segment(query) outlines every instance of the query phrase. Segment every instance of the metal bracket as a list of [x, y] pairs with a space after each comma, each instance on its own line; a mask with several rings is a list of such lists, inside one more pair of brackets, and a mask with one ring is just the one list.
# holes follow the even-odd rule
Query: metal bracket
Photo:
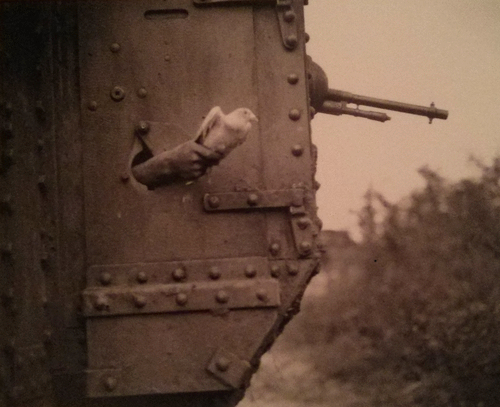
[[297, 47], [299, 42], [297, 21], [297, 15], [292, 6], [292, 1], [281, 0], [283, 1], [278, 0], [277, 3], [276, 8], [280, 29], [282, 40], [284, 47], [288, 50], [293, 50]]
[[222, 348], [219, 348], [214, 355], [207, 366], [206, 370], [211, 373], [223, 383], [235, 389], [239, 388], [243, 382], [244, 378], [248, 375], [251, 370], [251, 366], [249, 362], [240, 359], [235, 355]]
[[205, 194], [204, 199], [204, 209], [209, 212], [220, 211], [250, 209], [260, 209], [286, 207], [292, 206], [299, 207], [303, 205], [304, 199], [304, 190], [300, 189], [291, 189], [287, 190], [270, 190], [262, 191], [240, 192], [214, 193]]
[[292, 229], [293, 231], [294, 241], [296, 249], [301, 257], [306, 257], [312, 254], [314, 250], [314, 227], [311, 220], [306, 212], [305, 207], [301, 206], [301, 207], [290, 207]]
[[12, 384], [9, 396], [14, 402], [19, 403], [30, 400], [41, 398], [46, 394], [49, 387], [51, 378], [49, 373], [47, 355], [43, 344], [36, 345], [15, 349], [12, 354], [13, 360], [14, 372]]
[[280, 303], [280, 292], [279, 283], [273, 279], [255, 279], [250, 281], [242, 280], [229, 280], [217, 282], [204, 282], [173, 284], [154, 284], [132, 287], [88, 288], [83, 293], [83, 312], [86, 317], [104, 317], [120, 315], [130, 315], [160, 313], [170, 313], [232, 309], [279, 307]]

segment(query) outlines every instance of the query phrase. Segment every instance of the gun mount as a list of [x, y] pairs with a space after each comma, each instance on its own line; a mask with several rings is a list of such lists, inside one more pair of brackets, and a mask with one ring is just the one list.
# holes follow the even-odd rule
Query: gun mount
[[[429, 117], [429, 124], [434, 119], [441, 119], [446, 120], [448, 116], [448, 111], [436, 108], [433, 103], [428, 107], [387, 100], [358, 95], [352, 93], [334, 89], [328, 88], [328, 79], [323, 69], [308, 56], [308, 68], [309, 90], [311, 101], [311, 105], [317, 112], [335, 115], [340, 115], [344, 114], [368, 119], [383, 122], [391, 119], [388, 115], [382, 112], [360, 110], [359, 106], [366, 106], [422, 116]], [[347, 104], [356, 104], [357, 108], [348, 107]]]

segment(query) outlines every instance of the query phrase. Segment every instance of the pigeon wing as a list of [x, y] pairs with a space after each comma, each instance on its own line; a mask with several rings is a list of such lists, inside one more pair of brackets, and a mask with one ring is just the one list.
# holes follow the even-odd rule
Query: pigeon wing
[[202, 144], [208, 135], [210, 131], [214, 126], [221, 118], [224, 114], [219, 106], [214, 106], [210, 111], [205, 118], [202, 123], [196, 134], [196, 139], [195, 139], [197, 143]]

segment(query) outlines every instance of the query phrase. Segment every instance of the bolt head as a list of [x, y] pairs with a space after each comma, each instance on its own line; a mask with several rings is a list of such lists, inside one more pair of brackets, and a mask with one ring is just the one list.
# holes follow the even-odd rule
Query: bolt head
[[229, 359], [225, 357], [222, 356], [218, 358], [215, 364], [218, 371], [224, 372], [227, 371], [231, 363]]
[[268, 296], [267, 291], [263, 289], [258, 289], [256, 293], [256, 297], [261, 301], [263, 302], [267, 302], [269, 300]]
[[222, 290], [220, 290], [216, 295], [216, 301], [219, 303], [224, 304], [228, 302], [229, 300], [229, 295], [226, 291]]
[[315, 117], [316, 113], [316, 109], [312, 106], [310, 106], [309, 109], [310, 118], [313, 119]]
[[137, 273], [136, 280], [141, 284], [143, 284], [147, 282], [148, 280], [147, 274], [145, 272], [141, 271]]
[[273, 265], [272, 265], [270, 269], [271, 275], [272, 277], [277, 278], [279, 277], [281, 273], [281, 269], [279, 265], [275, 264]]
[[304, 33], [304, 38], [306, 43], [308, 43], [310, 40], [310, 35], [308, 33]]
[[301, 217], [297, 222], [298, 227], [302, 230], [304, 230], [308, 228], [311, 224], [311, 220], [307, 217]]
[[288, 274], [294, 276], [298, 274], [299, 273], [299, 269], [298, 265], [294, 264], [290, 264], [287, 266]]
[[280, 244], [276, 242], [271, 244], [269, 249], [272, 255], [276, 256], [277, 255], [278, 255], [281, 249]]
[[298, 39], [296, 35], [292, 34], [290, 35], [288, 35], [285, 39], [285, 43], [288, 48], [293, 49], [297, 47], [298, 43]]
[[187, 294], [183, 293], [178, 293], [176, 296], [176, 303], [181, 306], [183, 306], [187, 304], [188, 300]]
[[111, 52], [115, 53], [119, 52], [121, 48], [120, 44], [119, 44], [115, 42], [110, 45], [110, 48]]
[[295, 144], [292, 148], [292, 153], [295, 157], [299, 157], [303, 155], [304, 150], [303, 146], [300, 144]]
[[287, 10], [284, 14], [284, 20], [289, 23], [291, 23], [295, 21], [296, 17], [296, 15], [294, 11], [292, 10]]
[[291, 109], [289, 112], [289, 118], [294, 121], [297, 121], [301, 118], [301, 114], [300, 110], [296, 109]]
[[137, 294], [138, 295], [134, 295], [134, 298], [133, 298], [135, 306], [138, 308], [143, 308], [146, 306], [147, 302], [147, 300], [145, 296]]
[[100, 281], [102, 285], [108, 285], [111, 283], [112, 279], [112, 277], [110, 273], [108, 272], [103, 272], [100, 274], [99, 281]]
[[307, 241], [304, 241], [300, 243], [300, 249], [301, 253], [306, 254], [311, 252], [312, 248], [312, 246], [311, 242]]
[[208, 199], [208, 203], [211, 208], [218, 208], [220, 205], [220, 201], [219, 197], [215, 196], [209, 196]]
[[298, 83], [299, 81], [299, 76], [297, 74], [293, 73], [291, 74], [289, 74], [287, 78], [288, 83], [294, 85]]
[[113, 100], [117, 102], [123, 100], [125, 97], [125, 91], [122, 87], [118, 86], [116, 86], [111, 90], [110, 95]]
[[252, 265], [248, 265], [245, 269], [245, 276], [249, 278], [254, 278], [257, 274], [257, 272], [256, 268]]
[[117, 386], [117, 380], [115, 377], [111, 376], [106, 376], [108, 377], [104, 378], [103, 383], [105, 389], [110, 392], [115, 390]]
[[90, 101], [88, 104], [88, 109], [91, 111], [95, 111], [97, 110], [97, 106], [98, 106], [96, 101]]
[[176, 268], [172, 273], [172, 277], [175, 281], [179, 281], [184, 280], [187, 276], [187, 275], [186, 271], [182, 268]]
[[256, 206], [258, 204], [259, 200], [259, 196], [255, 193], [250, 193], [248, 196], [247, 201], [248, 205], [252, 206]]
[[216, 280], [220, 278], [221, 276], [221, 271], [218, 267], [214, 266], [215, 267], [211, 267], [209, 271], [209, 277], [214, 280]]
[[147, 90], [144, 88], [139, 88], [137, 92], [137, 96], [140, 98], [145, 98], [147, 95]]
[[109, 308], [109, 302], [107, 298], [103, 295], [99, 295], [95, 300], [94, 304], [94, 308], [99, 311], [103, 311]]
[[140, 134], [144, 135], [148, 134], [150, 130], [150, 126], [148, 122], [144, 121], [140, 121], [137, 125], [136, 127], [136, 131]]

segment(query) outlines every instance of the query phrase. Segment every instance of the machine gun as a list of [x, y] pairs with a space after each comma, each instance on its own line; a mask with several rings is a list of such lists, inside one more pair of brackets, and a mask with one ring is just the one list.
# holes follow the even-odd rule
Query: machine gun
[[[434, 119], [441, 119], [446, 120], [448, 116], [448, 110], [437, 109], [433, 103], [428, 107], [375, 98], [366, 96], [358, 95], [343, 91], [329, 88], [328, 83], [328, 79], [322, 68], [308, 57], [308, 68], [309, 90], [311, 101], [311, 105], [316, 112], [324, 113], [338, 116], [344, 114], [368, 119], [383, 122], [390, 120], [389, 116], [382, 112], [359, 110], [359, 106], [366, 106], [422, 116], [429, 117], [429, 124]], [[354, 104], [358, 106], [357, 108], [353, 108], [346, 106], [349, 104]]]

